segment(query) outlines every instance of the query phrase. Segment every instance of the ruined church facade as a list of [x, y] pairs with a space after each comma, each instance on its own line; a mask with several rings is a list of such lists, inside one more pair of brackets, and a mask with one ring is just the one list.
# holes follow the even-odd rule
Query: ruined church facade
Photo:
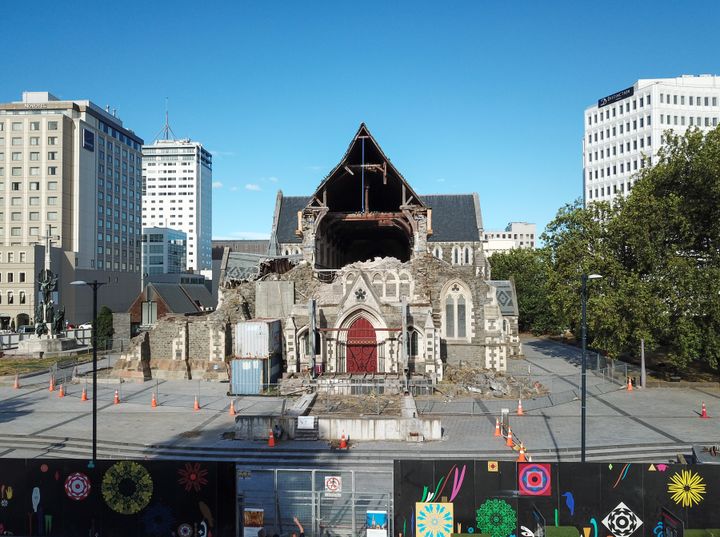
[[[504, 372], [509, 358], [520, 353], [515, 292], [511, 283], [490, 280], [490, 267], [482, 248], [482, 219], [478, 194], [419, 196], [387, 157], [363, 123], [352, 140], [343, 158], [309, 197], [290, 197], [278, 192], [270, 243], [270, 256], [292, 260], [297, 266], [288, 272], [255, 281], [252, 316], [279, 316], [283, 322], [286, 368], [289, 373], [312, 371], [319, 374], [406, 373], [442, 379], [445, 364], [470, 364]], [[269, 300], [269, 296], [277, 292], [283, 299]], [[231, 267], [234, 258], [229, 255], [226, 268]]]

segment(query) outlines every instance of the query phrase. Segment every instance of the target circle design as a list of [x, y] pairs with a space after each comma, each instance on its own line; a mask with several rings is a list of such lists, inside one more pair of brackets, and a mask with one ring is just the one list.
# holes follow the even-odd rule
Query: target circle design
[[189, 523], [184, 523], [178, 526], [178, 535], [181, 537], [189, 537], [193, 534], [193, 530]]
[[551, 494], [551, 476], [549, 464], [541, 464], [530, 463], [526, 464], [520, 464], [518, 472], [519, 489], [520, 495], [546, 496]]
[[336, 477], [331, 477], [327, 479], [326, 484], [326, 489], [331, 492], [335, 492], [339, 490], [341, 490], [341, 481]]
[[71, 500], [80, 501], [86, 499], [90, 492], [91, 486], [89, 478], [83, 473], [76, 472], [69, 475], [66, 480], [64, 486], [66, 494]]

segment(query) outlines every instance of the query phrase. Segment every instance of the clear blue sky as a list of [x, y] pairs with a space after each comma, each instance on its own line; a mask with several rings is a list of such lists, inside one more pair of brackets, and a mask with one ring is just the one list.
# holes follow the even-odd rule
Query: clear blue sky
[[277, 189], [289, 195], [309, 195], [340, 158], [361, 121], [366, 123], [392, 161], [420, 194], [479, 192], [486, 228], [498, 228], [513, 220], [535, 221], [542, 230], [562, 205], [581, 196], [581, 144], [584, 109], [600, 97], [626, 87], [639, 78], [671, 77], [683, 74], [720, 73], [717, 36], [720, 2], [580, 2], [508, 1], [428, 2], [416, 1], [342, 2], [321, 2], [12, 2], [3, 6], [1, 102], [19, 100], [22, 90], [50, 91], [63, 98], [88, 99], [117, 108], [126, 126], [151, 142], [163, 126], [165, 98], [169, 98], [172, 127], [178, 136], [199, 140], [214, 153], [213, 237], [218, 238], [253, 238], [269, 234]]

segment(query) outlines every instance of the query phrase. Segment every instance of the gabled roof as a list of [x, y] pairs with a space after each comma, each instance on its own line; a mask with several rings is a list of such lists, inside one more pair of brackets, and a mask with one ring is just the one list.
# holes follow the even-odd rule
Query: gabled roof
[[303, 239], [295, 234], [297, 227], [297, 213], [305, 208], [309, 202], [311, 198], [306, 196], [284, 196], [279, 192], [276, 204], [277, 220], [277, 228], [272, 230], [278, 244], [289, 243], [301, 243]]
[[345, 168], [355, 147], [360, 144], [364, 138], [366, 142], [366, 152], [370, 150], [367, 146], [368, 141], [371, 145], [372, 149], [376, 150], [384, 161], [387, 162], [387, 174], [396, 176], [404, 185], [407, 190], [407, 195], [414, 197], [414, 204], [422, 206], [422, 201], [402, 175], [391, 162], [363, 122], [354, 136], [341, 160], [328, 174], [320, 183], [310, 200], [314, 197], [321, 199], [322, 190], [331, 180], [345, 173]]
[[423, 201], [428, 208], [432, 209], [432, 226], [433, 234], [428, 237], [429, 242], [481, 241], [480, 232], [482, 221], [479, 210], [479, 202], [477, 202], [477, 194], [463, 194], [451, 195], [441, 194], [439, 195], [429, 195], [421, 196]]
[[200, 284], [149, 283], [146, 287], [145, 294], [149, 292], [148, 288], [152, 288], [152, 291], [161, 297], [172, 313], [196, 313], [202, 311], [204, 307], [211, 307], [213, 304], [212, 295], [205, 285]]

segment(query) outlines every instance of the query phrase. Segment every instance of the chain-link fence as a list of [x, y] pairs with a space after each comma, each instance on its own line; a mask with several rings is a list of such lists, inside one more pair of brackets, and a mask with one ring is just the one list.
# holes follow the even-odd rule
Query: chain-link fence
[[[245, 519], [242, 515], [244, 511], [253, 512], [262, 511], [263, 525], [267, 534], [286, 536], [298, 530], [293, 520], [296, 516], [308, 536], [347, 537], [365, 535], [368, 521], [368, 511], [387, 513], [387, 523], [392, 524], [392, 495], [393, 481], [392, 470], [369, 470], [321, 469], [294, 470], [288, 469], [244, 470], [240, 463], [237, 467], [238, 493], [241, 525]], [[388, 535], [392, 535], [392, 528], [388, 528]]]

